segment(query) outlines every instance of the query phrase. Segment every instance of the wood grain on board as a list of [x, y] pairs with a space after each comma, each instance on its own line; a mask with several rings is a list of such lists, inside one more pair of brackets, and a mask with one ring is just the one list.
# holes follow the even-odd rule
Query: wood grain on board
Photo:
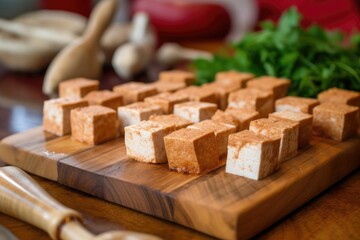
[[355, 169], [360, 166], [360, 138], [353, 138], [341, 143], [314, 137], [310, 147], [299, 152], [298, 156], [282, 164], [280, 170], [274, 174], [260, 181], [256, 181], [225, 173], [223, 166], [201, 175], [191, 175], [169, 171], [166, 164], [159, 165], [140, 163], [133, 160], [127, 159], [123, 139], [121, 138], [93, 147], [78, 143], [67, 137], [57, 137], [44, 133], [41, 128], [36, 128], [26, 132], [17, 134], [4, 139], [0, 142], [0, 153], [7, 163], [20, 167], [27, 171], [49, 179], [56, 180], [65, 185], [107, 200], [148, 214], [178, 223], [216, 237], [228, 239], [247, 238], [252, 236], [297, 208]]

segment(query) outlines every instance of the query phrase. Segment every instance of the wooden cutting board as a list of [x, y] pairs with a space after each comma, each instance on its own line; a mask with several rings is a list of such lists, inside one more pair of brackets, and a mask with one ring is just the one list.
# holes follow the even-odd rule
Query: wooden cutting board
[[175, 222], [222, 239], [249, 238], [275, 222], [303, 204], [352, 171], [360, 166], [360, 137], [354, 138], [341, 143], [314, 137], [310, 147], [299, 152], [298, 156], [282, 164], [280, 170], [271, 176], [259, 181], [251, 180], [225, 173], [223, 164], [216, 169], [200, 175], [191, 175], [169, 171], [166, 164], [158, 165], [141, 163], [127, 159], [123, 138], [118, 139], [93, 147], [74, 141], [68, 136], [57, 137], [44, 131], [39, 127], [28, 131], [7, 137], [0, 142], [0, 155], [3, 161], [32, 173], [58, 182], [65, 185], [121, 205], [158, 217]]

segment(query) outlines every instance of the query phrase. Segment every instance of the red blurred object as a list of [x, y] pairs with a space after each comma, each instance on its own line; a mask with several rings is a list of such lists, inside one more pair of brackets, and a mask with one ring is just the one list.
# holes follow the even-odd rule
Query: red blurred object
[[282, 12], [291, 6], [295, 5], [303, 16], [302, 23], [305, 28], [314, 22], [328, 29], [341, 29], [347, 33], [351, 33], [355, 30], [359, 31], [360, 27], [360, 0], [286, 0], [258, 0], [260, 11], [260, 21], [267, 19], [276, 20], [281, 16]]
[[40, 6], [42, 9], [55, 10], [61, 10], [68, 11], [80, 14], [87, 17], [89, 16], [92, 8], [92, 1], [90, 0], [60, 0], [62, 1], [56, 0], [41, 0], [40, 2]]
[[160, 41], [176, 41], [189, 39], [193, 40], [200, 39], [215, 39], [224, 38], [229, 32], [231, 28], [231, 17], [225, 8], [219, 4], [209, 3], [196, 3], [196, 1], [182, 1], [146, 0], [134, 0], [132, 7], [132, 11], [133, 13], [141, 11], [149, 14], [152, 24], [157, 32]]

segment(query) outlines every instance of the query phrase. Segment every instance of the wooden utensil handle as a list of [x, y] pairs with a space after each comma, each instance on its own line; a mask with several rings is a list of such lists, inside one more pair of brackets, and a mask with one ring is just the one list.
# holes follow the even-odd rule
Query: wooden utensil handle
[[95, 42], [99, 43], [100, 40], [104, 32], [108, 26], [111, 22], [117, 9], [117, 1], [115, 0], [101, 0], [96, 6], [92, 12], [90, 16], [90, 19], [84, 35], [84, 37], [90, 41], [91, 40]]
[[14, 167], [2, 167], [0, 170], [0, 210], [1, 212], [29, 223], [45, 231], [54, 239], [58, 239], [60, 235], [60, 229], [63, 224], [72, 219], [80, 219], [80, 215], [75, 211], [64, 206], [59, 203], [50, 196], [32, 179], [23, 171], [21, 169]]

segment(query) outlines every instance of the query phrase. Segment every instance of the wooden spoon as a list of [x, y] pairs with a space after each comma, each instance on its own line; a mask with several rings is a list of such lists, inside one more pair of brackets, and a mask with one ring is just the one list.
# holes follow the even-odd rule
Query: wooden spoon
[[151, 235], [125, 231], [112, 231], [95, 236], [84, 228], [81, 222], [81, 218], [79, 213], [60, 204], [49, 195], [29, 176], [19, 168], [10, 166], [0, 168], [0, 212], [1, 212], [31, 224], [45, 231], [50, 235], [52, 239], [75, 240], [109, 240], [114, 239], [123, 240], [127, 239], [138, 240], [159, 240], [160, 238]]
[[82, 38], [80, 38], [74, 41], [63, 49], [55, 58], [50, 65], [45, 75], [43, 87], [43, 92], [48, 95], [52, 95], [56, 94], [58, 85], [61, 81], [78, 77], [82, 77], [95, 79], [99, 77], [101, 73], [103, 59], [101, 54], [100, 41], [104, 32], [110, 23], [114, 15], [117, 8], [116, 0], [102, 0], [97, 5], [91, 14], [88, 26]]

